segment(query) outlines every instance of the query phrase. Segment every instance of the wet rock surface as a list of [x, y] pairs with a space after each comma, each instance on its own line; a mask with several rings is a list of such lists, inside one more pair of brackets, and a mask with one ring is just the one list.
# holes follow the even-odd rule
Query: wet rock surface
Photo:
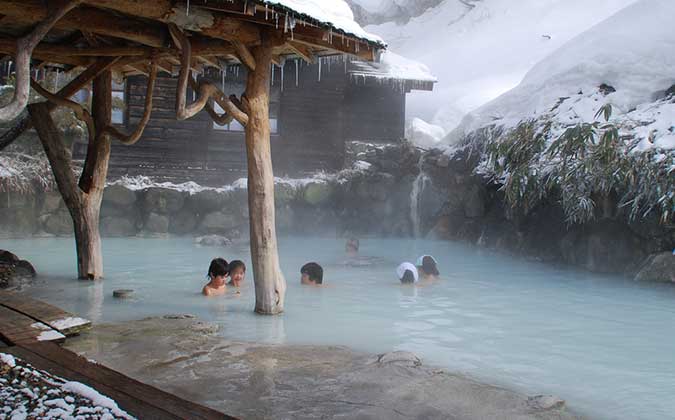
[[675, 284], [675, 253], [671, 252], [662, 252], [664, 253], [655, 254], [648, 257], [644, 264], [636, 275], [635, 280], [640, 281], [669, 282]]
[[0, 250], [0, 289], [21, 289], [31, 284], [33, 280], [37, 275], [36, 271], [30, 262], [21, 259], [13, 253], [4, 250]]
[[240, 418], [279, 419], [335, 418], [386, 419], [422, 418], [433, 419], [572, 419], [577, 417], [565, 410], [564, 405], [540, 399], [531, 400], [527, 397], [505, 389], [480, 383], [471, 379], [428, 367], [412, 353], [394, 352], [376, 356], [356, 352], [341, 346], [264, 345], [226, 340], [216, 334], [217, 326], [189, 317], [177, 315], [116, 324], [96, 326], [92, 331], [67, 341], [66, 347], [100, 363], [165, 390]]

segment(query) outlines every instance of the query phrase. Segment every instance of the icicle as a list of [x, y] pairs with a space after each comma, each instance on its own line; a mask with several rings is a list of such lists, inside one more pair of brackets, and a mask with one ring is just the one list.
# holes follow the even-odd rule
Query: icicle
[[274, 86], [275, 68], [275, 65], [273, 64], [271, 64], [271, 86]]
[[275, 12], [274, 16], [275, 20], [275, 28], [278, 29], [279, 27], [278, 23], [279, 17], [277, 13]]
[[221, 89], [224, 93], [225, 89], [225, 76], [227, 68], [227, 66], [225, 72], [221, 69]]
[[284, 33], [287, 33], [288, 29], [288, 14], [286, 14], [284, 20]]
[[189, 16], [190, 0], [187, 0], [186, 11], [186, 16]]
[[267, 22], [268, 18], [268, 6], [269, 5], [265, 4], [265, 19]]
[[299, 83], [299, 59], [295, 59], [295, 86], [298, 87]]
[[284, 72], [285, 62], [282, 61], [280, 68], [280, 89], [283, 93], [284, 89]]
[[319, 83], [321, 81], [322, 65], [322, 61], [321, 57], [319, 57], [318, 64], [318, 79]]
[[60, 73], [58, 67], [56, 70], [56, 75], [55, 86], [58, 90], [59, 85]]
[[244, 11], [243, 9], [244, 14], [246, 14], [248, 9], [247, 6], [248, 0], [246, 0], [244, 3]]

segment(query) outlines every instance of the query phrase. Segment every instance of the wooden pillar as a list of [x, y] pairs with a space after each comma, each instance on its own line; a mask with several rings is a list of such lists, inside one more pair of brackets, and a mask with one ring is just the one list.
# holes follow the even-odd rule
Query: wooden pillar
[[[87, 193], [81, 190], [74, 176], [70, 159], [70, 153], [67, 149], [63, 137], [51, 117], [49, 103], [35, 103], [28, 106], [32, 122], [35, 127], [51, 166], [58, 188], [73, 219], [77, 256], [78, 278], [95, 280], [103, 277], [103, 265], [99, 227], [99, 218], [101, 201], [106, 178], [110, 153], [110, 139], [108, 135], [98, 135], [89, 140], [89, 147], [83, 173], [90, 187]], [[94, 80], [94, 94], [92, 103], [96, 132], [103, 132], [103, 128], [111, 122], [111, 73], [108, 69]]]
[[286, 283], [280, 268], [278, 255], [275, 222], [274, 189], [274, 178], [271, 157], [269, 109], [270, 68], [272, 60], [272, 46], [266, 34], [262, 34], [261, 46], [255, 48], [253, 52], [256, 64], [255, 69], [249, 71], [247, 80], [246, 97], [248, 101], [248, 123], [246, 127], [246, 139], [248, 174], [248, 196], [250, 228], [250, 245], [256, 295], [255, 312], [262, 314], [277, 314], [283, 312], [286, 287]]

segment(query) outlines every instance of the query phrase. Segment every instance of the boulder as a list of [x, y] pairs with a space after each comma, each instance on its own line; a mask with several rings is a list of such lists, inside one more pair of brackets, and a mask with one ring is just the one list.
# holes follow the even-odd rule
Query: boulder
[[275, 203], [277, 207], [283, 206], [294, 200], [296, 196], [297, 192], [296, 188], [291, 184], [283, 182], [279, 182], [274, 185]]
[[25, 285], [30, 283], [36, 275], [36, 272], [34, 268], [28, 261], [22, 260], [14, 254], [8, 251], [0, 250], [0, 289], [7, 288], [20, 288]]
[[420, 359], [414, 354], [410, 352], [404, 351], [395, 351], [387, 353], [378, 355], [377, 359], [377, 363], [382, 365], [389, 364], [396, 364], [411, 367], [419, 367], [422, 363]]
[[675, 283], [675, 251], [673, 252], [664, 252], [652, 255], [648, 257], [635, 277], [635, 280], [640, 281], [668, 282]]
[[213, 235], [208, 235], [197, 237], [195, 238], [194, 242], [199, 245], [204, 246], [226, 246], [231, 245], [232, 241], [224, 236], [217, 235], [211, 234]]
[[234, 215], [221, 212], [213, 212], [206, 215], [199, 224], [198, 231], [204, 233], [219, 234], [226, 233], [230, 230], [240, 225], [241, 223]]
[[111, 217], [103, 217], [100, 221], [100, 230], [102, 235], [113, 237], [125, 237], [134, 236], [139, 232], [133, 219], [121, 217], [109, 216]]
[[170, 217], [169, 230], [170, 233], [180, 235], [184, 235], [190, 233], [194, 231], [197, 224], [197, 215], [191, 208], [185, 208]]
[[198, 214], [205, 214], [217, 211], [221, 211], [227, 207], [228, 202], [231, 198], [230, 194], [224, 192], [220, 192], [212, 190], [204, 190], [189, 196], [187, 200], [191, 209]]
[[124, 208], [128, 208], [137, 201], [136, 192], [125, 187], [120, 185], [112, 185], [105, 188], [102, 201], [103, 206], [107, 205], [111, 205]]
[[144, 227], [144, 231], [151, 233], [156, 233], [163, 234], [168, 233], [169, 227], [169, 218], [165, 215], [152, 212], [148, 216], [145, 222]]
[[479, 218], [484, 216], [485, 212], [485, 202], [482, 188], [477, 185], [475, 185], [469, 189], [468, 195], [464, 197], [464, 212], [466, 217], [471, 218]]
[[61, 196], [60, 192], [46, 192], [43, 197], [43, 201], [42, 205], [41, 214], [46, 214], [56, 212], [59, 208], [64, 207], [64, 203]]
[[163, 188], [153, 188], [145, 189], [144, 200], [144, 208], [146, 213], [168, 214], [177, 212], [179, 210], [183, 207], [186, 193], [179, 191]]
[[527, 405], [532, 408], [536, 410], [545, 410], [558, 409], [564, 407], [565, 401], [555, 396], [551, 395], [535, 395], [527, 398]]
[[332, 197], [334, 190], [332, 185], [326, 182], [312, 182], [305, 187], [303, 195], [304, 201], [311, 205], [315, 206], [326, 202]]
[[43, 230], [48, 233], [59, 236], [67, 236], [75, 234], [71, 214], [65, 210], [62, 210], [55, 213], [50, 214], [44, 219]]

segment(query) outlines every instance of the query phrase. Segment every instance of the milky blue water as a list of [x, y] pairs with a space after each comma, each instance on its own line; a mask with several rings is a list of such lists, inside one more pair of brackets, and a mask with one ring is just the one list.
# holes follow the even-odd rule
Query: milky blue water
[[[361, 240], [361, 254], [385, 258], [379, 265], [367, 268], [344, 267], [344, 244], [343, 240], [289, 237], [280, 239], [281, 264], [288, 282], [286, 314], [273, 318], [253, 314], [254, 296], [250, 273], [241, 294], [206, 299], [199, 294], [209, 262], [214, 256], [250, 261], [247, 245], [219, 248], [197, 247], [188, 239], [104, 239], [106, 279], [101, 282], [76, 281], [73, 239], [1, 240], [0, 248], [11, 250], [34, 264], [41, 275], [31, 294], [98, 322], [121, 321], [171, 313], [190, 313], [222, 325], [222, 334], [229, 338], [262, 342], [343, 345], [369, 352], [384, 352], [398, 349], [416, 352], [425, 362], [528, 393], [551, 393], [566, 399], [570, 408], [597, 419], [671, 419], [675, 412], [675, 287], [653, 284], [638, 284], [623, 278], [595, 275], [516, 259], [449, 242], [401, 240]], [[414, 261], [420, 253], [433, 254], [439, 262], [442, 281], [426, 287], [400, 286], [394, 274], [395, 265], [404, 260]], [[324, 265], [326, 287], [300, 286], [299, 266], [313, 259]], [[133, 288], [137, 297], [129, 301], [113, 299], [113, 289]]]

